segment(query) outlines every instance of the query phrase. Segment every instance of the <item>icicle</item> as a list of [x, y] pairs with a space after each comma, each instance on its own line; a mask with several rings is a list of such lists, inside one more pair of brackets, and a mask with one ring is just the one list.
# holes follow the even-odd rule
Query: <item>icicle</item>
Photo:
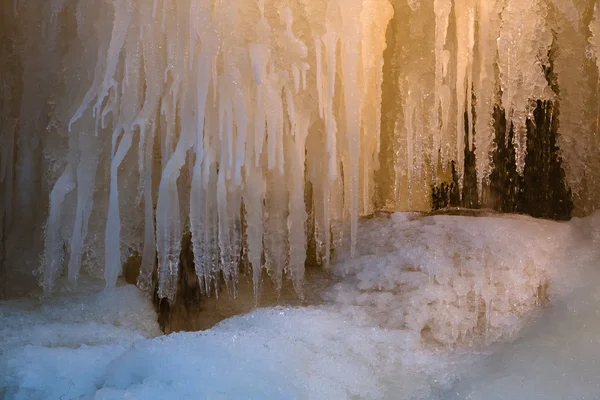
[[333, 112], [333, 99], [335, 94], [336, 61], [337, 43], [339, 39], [336, 33], [329, 31], [322, 38], [325, 45], [327, 64], [326, 68], [327, 74], [324, 97], [325, 101], [326, 144], [328, 168], [328, 178], [330, 182], [337, 178], [337, 169], [336, 140], [337, 130], [336, 121]]
[[201, 288], [206, 293], [210, 293], [210, 280], [209, 269], [206, 258], [206, 245], [205, 230], [206, 222], [204, 218], [205, 198], [204, 200], [205, 193], [202, 180], [202, 162], [203, 164], [202, 150], [197, 148], [196, 153], [198, 154], [195, 161], [193, 173], [190, 200], [190, 228], [192, 236], [192, 245], [194, 256], [194, 261], [195, 269]]
[[[82, 66], [93, 73], [86, 91], [66, 117], [71, 98], [56, 103], [36, 94], [36, 84], [26, 82], [23, 99], [21, 110], [18, 138], [20, 177], [31, 175], [42, 154], [33, 125], [27, 123], [24, 110], [33, 105], [40, 117], [50, 111], [53, 123], [69, 125], [69, 148], [48, 134], [51, 151], [68, 153], [70, 168], [51, 195], [54, 232], [68, 231], [71, 249], [69, 277], [77, 280], [84, 248], [97, 255], [95, 237], [86, 241], [86, 228], [91, 226], [104, 228], [104, 265], [89, 270], [105, 277], [107, 289], [115, 286], [127, 252], [142, 250], [142, 263], [137, 285], [149, 290], [158, 257], [158, 294], [172, 299], [175, 294], [182, 234], [189, 220], [197, 274], [206, 293], [219, 290], [222, 275], [235, 296], [240, 255], [247, 254], [252, 267], [255, 294], [259, 291], [263, 255], [276, 287], [281, 287], [285, 269], [301, 294], [306, 248], [305, 169], [310, 165], [319, 248], [325, 264], [329, 263], [331, 245], [340, 246], [345, 220], [349, 218], [353, 250], [356, 245], [358, 215], [373, 210], [374, 172], [379, 166], [382, 73], [386, 26], [393, 9], [387, 0], [328, 1], [322, 8], [288, 2], [278, 7], [260, 0], [248, 6], [224, 0], [116, 0], [105, 3], [78, 3], [76, 13], [78, 36], [66, 47], [69, 58], [80, 57], [87, 48]], [[71, 10], [60, 0], [48, 4], [50, 16], [58, 21]], [[135, 202], [143, 208], [143, 226], [122, 213]], [[61, 66], [55, 43], [43, 43], [54, 68]], [[74, 224], [61, 227], [60, 209], [72, 205]], [[27, 76], [41, 60], [32, 53], [22, 61]], [[61, 95], [78, 96], [66, 81], [56, 80]], [[4, 161], [10, 158], [2, 146], [0, 179], [11, 174]], [[44, 27], [50, 41], [63, 40], [60, 34]], [[65, 197], [69, 189], [64, 182], [76, 183], [77, 195]], [[58, 267], [50, 264], [47, 275], [49, 288]], [[246, 232], [248, 249], [242, 250], [242, 231]], [[56, 245], [51, 237], [47, 246], [48, 255]], [[27, 178], [18, 192], [29, 192]], [[53, 159], [50, 164], [64, 168], [64, 163]], [[190, 205], [179, 209], [189, 196]], [[424, 164], [426, 157], [415, 154]]]
[[[183, 122], [180, 137], [175, 150], [167, 162], [162, 175], [159, 190], [156, 213], [156, 229], [158, 258], [159, 286], [158, 293], [160, 297], [167, 297], [172, 300], [176, 292], [176, 284], [178, 276], [179, 259], [181, 251], [181, 241], [182, 235], [179, 204], [179, 197], [177, 182], [181, 169], [185, 165], [187, 152], [194, 144], [196, 122], [193, 118], [193, 112], [196, 99], [192, 78], [188, 79], [192, 85], [185, 87], [183, 101], [179, 111]], [[199, 92], [200, 96], [207, 92]]]
[[259, 291], [260, 274], [262, 266], [263, 235], [264, 231], [263, 218], [263, 205], [264, 195], [266, 188], [266, 183], [263, 176], [262, 171], [251, 166], [247, 178], [243, 196], [246, 209], [246, 215], [248, 238], [248, 257], [252, 267], [254, 294], [258, 297]]
[[[232, 272], [231, 270], [232, 266], [230, 221], [231, 217], [229, 214], [228, 201], [228, 196], [227, 183], [228, 179], [227, 177], [228, 151], [223, 150], [228, 148], [229, 135], [225, 136], [221, 135], [221, 148], [219, 165], [219, 169], [217, 177], [217, 189], [216, 193], [218, 217], [218, 241], [220, 252], [220, 264], [228, 289], [230, 289], [230, 283]], [[233, 130], [232, 126], [227, 128]], [[231, 119], [228, 124], [232, 124]], [[221, 126], [221, 118], [219, 118]], [[218, 131], [222, 132], [222, 128]]]
[[455, 5], [457, 52], [457, 66], [456, 89], [457, 107], [456, 124], [456, 164], [460, 188], [463, 183], [464, 161], [465, 137], [465, 130], [467, 133], [468, 141], [467, 145], [469, 150], [472, 150], [473, 128], [472, 124], [473, 120], [471, 104], [473, 84], [473, 58], [475, 27], [475, 0], [469, 0], [456, 3]]
[[392, 18], [394, 11], [391, 5], [380, 4], [372, 0], [363, 1], [363, 8], [360, 16], [363, 27], [363, 31], [361, 43], [362, 79], [361, 91], [365, 100], [362, 104], [361, 163], [361, 178], [362, 201], [360, 212], [365, 215], [372, 212], [372, 201], [374, 194], [374, 171], [379, 169], [379, 161], [381, 126], [382, 91], [383, 79], [383, 61], [380, 56], [387, 46], [385, 39], [387, 25], [377, 21], [388, 21]]
[[229, 276], [230, 292], [233, 292], [233, 297], [237, 298], [238, 294], [239, 272], [241, 259], [242, 245], [242, 231], [241, 208], [241, 189], [237, 186], [230, 187], [229, 194], [227, 203], [229, 219], [229, 226], [228, 226], [230, 249], [230, 261]]
[[302, 115], [298, 115], [297, 124], [293, 125], [293, 137], [289, 135], [286, 136], [286, 157], [289, 161], [287, 164], [287, 172], [288, 190], [290, 194], [289, 201], [289, 213], [287, 223], [290, 251], [289, 268], [296, 292], [302, 294], [302, 284], [304, 276], [304, 267], [306, 256], [306, 239], [305, 224], [307, 216], [305, 209], [304, 198], [304, 172], [305, 150], [305, 141], [308, 134], [309, 120], [308, 116]]
[[115, 86], [111, 82], [116, 69], [119, 58], [119, 54], [125, 42], [127, 32], [131, 19], [132, 0], [115, 0], [115, 18], [113, 24], [112, 36], [106, 57], [106, 62], [101, 56], [96, 72], [96, 79], [78, 110], [69, 122], [69, 131], [74, 122], [78, 120], [89, 106], [93, 99], [98, 98], [93, 108], [95, 116], [101, 106], [105, 98], [108, 94], [110, 88]]
[[320, 118], [323, 119], [324, 117], [324, 94], [323, 71], [322, 48], [322, 42], [320, 37], [314, 36], [313, 40], [314, 40], [316, 59], [316, 79], [318, 98], [319, 105], [318, 109]]
[[287, 8], [279, 9], [279, 14], [282, 22], [285, 26], [285, 32], [282, 38], [282, 46], [285, 46], [288, 53], [289, 61], [291, 64], [292, 75], [294, 83], [295, 93], [298, 93], [300, 89], [301, 69], [307, 67], [307, 65], [301, 61], [306, 58], [308, 54], [308, 48], [302, 41], [295, 36], [292, 30], [293, 18], [291, 9]]
[[341, 55], [342, 65], [342, 72], [344, 83], [344, 97], [348, 150], [350, 161], [350, 167], [349, 171], [352, 195], [350, 201], [351, 245], [351, 255], [354, 256], [356, 245], [358, 221], [359, 159], [360, 146], [361, 118], [354, 110], [361, 110], [362, 106], [359, 94], [358, 67], [358, 51], [361, 33], [360, 26], [357, 20], [361, 10], [361, 0], [352, 0], [343, 4], [340, 9], [344, 26]]
[[288, 194], [285, 182], [285, 177], [281, 175], [276, 171], [272, 171], [268, 173], [267, 182], [267, 195], [265, 200], [264, 227], [265, 225], [264, 240], [265, 266], [271, 278], [278, 293], [280, 292], [282, 286], [283, 272], [287, 260], [288, 250], [288, 231], [287, 227], [288, 213]]
[[50, 207], [48, 220], [45, 231], [45, 245], [43, 269], [43, 286], [45, 291], [49, 292], [53, 288], [56, 276], [60, 271], [64, 257], [64, 252], [63, 241], [60, 234], [60, 226], [61, 212], [66, 195], [75, 189], [75, 176], [72, 165], [67, 165], [64, 171], [55, 184], [50, 195]]
[[[121, 269], [121, 224], [119, 202], [119, 195], [118, 172], [121, 164], [128, 154], [133, 142], [134, 132], [132, 125], [136, 116], [139, 112], [142, 95], [139, 81], [141, 65], [141, 47], [134, 36], [136, 32], [132, 30], [128, 35], [125, 47], [128, 52], [124, 69], [129, 71], [128, 81], [123, 83], [123, 93], [120, 100], [120, 109], [118, 121], [113, 132], [112, 139], [108, 217], [105, 233], [105, 279], [107, 288], [114, 288]], [[122, 137], [117, 147], [117, 140]], [[114, 103], [119, 104], [118, 100]]]
[[220, 273], [223, 267], [221, 263], [221, 258], [219, 248], [218, 215], [217, 184], [217, 178], [216, 165], [211, 162], [206, 162], [205, 191], [207, 194], [207, 205], [205, 211], [205, 217], [207, 221], [205, 229], [205, 234], [207, 242], [207, 260], [212, 284], [213, 283], [216, 296], [218, 297], [220, 290]]
[[[532, 100], [538, 100], [552, 99], [554, 95], [548, 86], [542, 66], [546, 63], [549, 48], [552, 42], [552, 34], [546, 27], [542, 16], [546, 8], [545, 4], [537, 0], [529, 2], [511, 2], [502, 11], [502, 26], [498, 40], [498, 62], [502, 91], [502, 104], [506, 112], [507, 120], [514, 124], [514, 143], [516, 155], [517, 170], [521, 175], [524, 169], [526, 150], [526, 119], [533, 113]], [[507, 123], [507, 137], [511, 124]]]
[[446, 151], [441, 148], [447, 137], [449, 101], [448, 97], [450, 89], [444, 83], [447, 73], [448, 51], [443, 49], [446, 44], [449, 21], [449, 17], [452, 5], [451, 0], [435, 0], [434, 5], [436, 21], [435, 42], [435, 56], [436, 60], [435, 73], [435, 102], [433, 112], [433, 126], [434, 132], [433, 136], [432, 167], [435, 174], [437, 172], [438, 162], [438, 154], [441, 154], [441, 161], [443, 167], [448, 163]]
[[475, 141], [477, 182], [480, 203], [482, 202], [483, 184], [491, 172], [491, 151], [495, 133], [493, 125], [492, 116], [494, 106], [496, 85], [495, 78], [496, 42], [499, 33], [500, 25], [498, 1], [479, 0], [478, 17], [478, 44], [477, 49], [478, 77], [474, 82], [474, 90], [476, 98], [476, 132]]
[[99, 152], [99, 143], [89, 136], [85, 136], [80, 139], [80, 150], [81, 154], [76, 173], [77, 185], [77, 202], [76, 215], [71, 242], [70, 254], [68, 268], [68, 275], [71, 282], [75, 283], [78, 279], [84, 242], [87, 236], [88, 224], [93, 205], [93, 192], [95, 183]]
[[204, 217], [205, 199], [204, 186], [202, 180], [202, 164], [204, 161], [204, 149], [203, 144], [205, 109], [208, 94], [210, 79], [210, 55], [208, 51], [204, 51], [198, 55], [197, 67], [199, 75], [197, 79], [197, 106], [195, 140], [195, 148], [196, 158], [192, 178], [192, 183], [190, 203], [190, 227], [192, 235], [192, 243], [194, 254], [194, 261], [197, 275], [200, 282], [204, 282], [206, 292], [209, 292], [210, 276], [209, 278], [206, 256], [206, 247], [205, 228], [206, 222]]
[[[114, 288], [121, 269], [121, 252], [120, 248], [121, 244], [120, 236], [121, 222], [119, 212], [119, 203], [118, 170], [119, 166], [127, 154], [131, 146], [133, 138], [133, 131], [128, 129], [125, 132], [111, 161], [111, 171], [110, 192], [108, 216], [105, 237], [105, 279], [107, 288]], [[112, 135], [117, 136], [120, 132], [116, 130]]]
[[339, 14], [339, 8], [336, 2], [330, 2], [328, 8], [328, 22], [326, 26], [327, 31], [321, 38], [325, 48], [325, 63], [324, 67], [326, 80], [323, 84], [323, 104], [325, 124], [325, 152], [321, 154], [324, 159], [320, 185], [322, 203], [319, 207], [321, 216], [318, 226], [318, 244], [324, 266], [328, 268], [331, 250], [330, 229], [331, 222], [330, 213], [331, 186], [338, 176], [337, 138], [338, 130], [333, 108], [335, 93], [335, 84], [337, 68], [337, 49], [341, 22]]

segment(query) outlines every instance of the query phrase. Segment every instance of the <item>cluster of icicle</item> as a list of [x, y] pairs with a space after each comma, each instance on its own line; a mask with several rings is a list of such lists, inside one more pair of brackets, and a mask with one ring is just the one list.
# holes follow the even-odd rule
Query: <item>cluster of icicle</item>
[[[533, 116], [537, 100], [558, 101], [560, 105], [560, 134], [559, 143], [566, 166], [567, 178], [575, 194], [576, 207], [585, 212], [597, 207], [597, 202], [591, 205], [581, 198], [589, 188], [595, 185], [600, 177], [590, 166], [597, 164], [597, 109], [592, 104], [600, 104], [596, 94], [597, 71], [590, 56], [589, 45], [597, 42], [597, 17], [593, 17], [598, 8], [596, 0], [439, 0], [425, 1], [395, 1], [395, 28], [391, 78], [399, 83], [396, 103], [383, 110], [393, 121], [386, 124], [394, 129], [390, 141], [394, 156], [395, 178], [390, 178], [390, 185], [400, 186], [402, 190], [396, 190], [395, 204], [414, 209], [430, 195], [428, 189], [433, 179], [447, 179], [450, 162], [455, 161], [460, 184], [463, 180], [465, 155], [463, 149], [474, 151], [480, 200], [489, 181], [496, 129], [493, 117], [494, 107], [498, 106], [505, 112], [507, 120], [507, 138], [512, 127], [517, 172], [523, 175], [527, 151], [527, 120]], [[551, 67], [554, 75], [547, 74]]]
[[[346, 231], [354, 252], [358, 217], [378, 207], [428, 209], [432, 181], [445, 179], [452, 160], [462, 183], [466, 148], [474, 151], [480, 197], [489, 179], [495, 134], [493, 107], [501, 106], [514, 130], [517, 171], [524, 173], [527, 148], [527, 122], [538, 99], [560, 102], [560, 147], [576, 206], [582, 211], [599, 205], [593, 189], [600, 181], [598, 142], [600, 43], [600, 12], [595, 0], [96, 0], [50, 0], [42, 3], [16, 0], [1, 4], [0, 39], [0, 104], [0, 266], [32, 271], [41, 253], [42, 284], [47, 291], [64, 272], [75, 282], [82, 267], [93, 275], [103, 275], [109, 288], [114, 286], [124, 262], [135, 252], [141, 255], [140, 287], [149, 288], [157, 258], [159, 296], [172, 297], [175, 293], [183, 233], [191, 232], [195, 268], [205, 291], [218, 289], [221, 276], [234, 291], [241, 261], [249, 266], [257, 292], [263, 266], [280, 289], [285, 271], [301, 291], [308, 236], [314, 234], [318, 255], [325, 266]], [[546, 72], [551, 65], [555, 86]]]
[[67, 161], [51, 190], [42, 267], [44, 288], [50, 291], [65, 262], [69, 279], [77, 281], [90, 225], [100, 223], [101, 212], [91, 221], [93, 209], [105, 211], [104, 252], [104, 276], [107, 287], [114, 287], [127, 254], [137, 249], [142, 257], [139, 285], [148, 287], [157, 257], [158, 261], [158, 296], [172, 298], [176, 291], [183, 232], [191, 231], [195, 268], [204, 291], [218, 290], [221, 276], [232, 291], [236, 288], [241, 257], [248, 256], [256, 292], [264, 266], [279, 290], [285, 270], [300, 294], [307, 249], [307, 215], [305, 203], [305, 179], [312, 183], [318, 246], [324, 262], [328, 264], [331, 244], [330, 228], [336, 220], [340, 231], [342, 218], [349, 220], [354, 241], [359, 213], [368, 211], [373, 193], [373, 171], [378, 159], [382, 74], [385, 31], [394, 10], [387, 0], [272, 1], [190, 0], [117, 0], [106, 2], [72, 2], [66, 0], [53, 2], [47, 29], [61, 29], [52, 23], [67, 24], [68, 13], [74, 13], [77, 34], [88, 58], [97, 49], [97, 59], [81, 66], [93, 70], [93, 81], [65, 126], [68, 131]]

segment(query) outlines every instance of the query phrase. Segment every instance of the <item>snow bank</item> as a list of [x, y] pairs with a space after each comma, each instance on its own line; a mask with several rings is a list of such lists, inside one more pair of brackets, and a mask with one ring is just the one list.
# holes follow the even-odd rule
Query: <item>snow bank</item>
[[113, 361], [101, 391], [103, 398], [118, 399], [128, 397], [148, 399], [183, 398], [262, 399], [323, 399], [382, 398], [386, 392], [386, 381], [398, 377], [401, 399], [418, 393], [421, 398], [429, 397], [434, 386], [433, 375], [444, 376], [442, 370], [450, 366], [450, 360], [425, 351], [418, 351], [418, 338], [408, 332], [397, 330], [384, 330], [350, 321], [334, 310], [326, 307], [300, 309], [278, 308], [258, 310], [247, 315], [233, 318], [208, 331], [196, 333], [179, 333], [136, 344], [130, 351]]
[[443, 215], [423, 217], [419, 214], [396, 213], [387, 218], [375, 218], [362, 224], [356, 258], [350, 258], [344, 252], [333, 271], [344, 279], [330, 291], [329, 298], [340, 303], [362, 307], [377, 318], [383, 326], [420, 332], [425, 339], [446, 346], [458, 344], [489, 343], [510, 337], [521, 328], [526, 316], [559, 291], [550, 281], [574, 281], [561, 274], [564, 264], [572, 261], [569, 250], [574, 238], [575, 225], [541, 220], [520, 216], [493, 216], [471, 217]]
[[[106, 371], [109, 361], [127, 351], [133, 342], [161, 334], [151, 305], [135, 286], [118, 287], [113, 292], [99, 292], [104, 285], [98, 282], [84, 281], [78, 291], [59, 294], [43, 301], [34, 298], [0, 302], [0, 398], [29, 399], [77, 398], [94, 392]], [[90, 295], [95, 290], [100, 293]]]
[[[415, 214], [395, 214], [362, 221], [356, 258], [349, 258], [342, 248], [332, 271], [340, 281], [324, 292], [324, 305], [300, 308], [270, 307], [225, 320], [210, 330], [157, 337], [156, 317], [137, 289], [129, 286], [87, 297], [77, 293], [59, 295], [43, 302], [27, 300], [0, 303], [0, 394], [9, 399], [42, 398], [81, 399], [401, 399], [490, 398], [506, 385], [510, 398], [531, 398], [535, 385], [562, 386], [557, 399], [569, 398], [568, 393], [600, 394], [591, 376], [599, 347], [594, 335], [600, 328], [593, 320], [600, 290], [578, 292], [573, 298], [567, 297], [582, 281], [576, 271], [592, 276], [581, 266], [595, 259], [596, 217], [560, 223], [513, 216], [492, 217], [422, 216]], [[512, 338], [538, 308], [543, 298], [560, 305], [526, 330], [525, 336], [513, 345], [484, 347], [472, 345]], [[567, 374], [551, 385], [550, 381], [558, 372]], [[585, 327], [573, 333], [572, 323]], [[504, 379], [496, 379], [499, 370], [505, 373]], [[567, 368], [578, 366], [572, 377]], [[528, 378], [529, 386], [519, 385]], [[483, 376], [472, 371], [483, 369]]]
[[[106, 312], [96, 301], [106, 299], [96, 296], [76, 305], [62, 304], [63, 309], [56, 308], [28, 310], [16, 304], [3, 304], [2, 316], [12, 328], [2, 340], [0, 391], [7, 399], [46, 398], [153, 399], [316, 399], [383, 398], [392, 384], [397, 386], [394, 393], [404, 398], [417, 394], [420, 399], [449, 388], [455, 377], [451, 366], [458, 361], [448, 355], [439, 355], [419, 348], [419, 336], [409, 331], [381, 329], [368, 320], [349, 317], [335, 305], [305, 308], [276, 308], [262, 309], [226, 320], [212, 329], [202, 332], [180, 333], [146, 339], [156, 333], [154, 329], [145, 330], [153, 319], [151, 315], [146, 315], [147, 321], [134, 328], [127, 311], [112, 316], [109, 308]], [[124, 287], [116, 295], [127, 304], [134, 304], [139, 296], [133, 287]], [[76, 315], [80, 309], [88, 315]]]
[[597, 366], [600, 359], [600, 272], [598, 255], [600, 234], [600, 212], [592, 216], [582, 219], [574, 219], [570, 224], [573, 228], [572, 247], [570, 262], [561, 266], [572, 278], [551, 282], [555, 286], [563, 289], [563, 294], [556, 299], [551, 308], [524, 329], [519, 338], [511, 344], [501, 347], [496, 353], [476, 364], [469, 374], [444, 396], [445, 399], [498, 400], [510, 399], [553, 400], [600, 399], [600, 383], [598, 379]]
[[472, 373], [456, 385], [447, 395], [448, 400], [455, 399], [488, 400], [531, 399], [570, 400], [600, 398], [600, 383], [598, 379], [598, 360], [600, 360], [600, 323], [598, 306], [600, 302], [600, 275], [597, 271], [586, 276], [588, 284], [553, 305], [552, 309], [529, 326], [517, 341], [503, 348], [491, 357], [477, 364]]

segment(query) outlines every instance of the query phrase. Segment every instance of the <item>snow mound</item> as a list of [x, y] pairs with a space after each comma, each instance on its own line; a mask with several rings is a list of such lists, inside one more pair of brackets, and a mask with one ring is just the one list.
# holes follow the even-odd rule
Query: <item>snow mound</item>
[[418, 338], [405, 331], [395, 330], [384, 330], [350, 321], [337, 311], [327, 308], [275, 308], [258, 310], [246, 315], [230, 319], [208, 331], [195, 333], [180, 333], [138, 343], [129, 351], [113, 361], [100, 392], [105, 399], [137, 398], [150, 399], [181, 398], [226, 399], [347, 399], [355, 398], [374, 399], [383, 398], [393, 378], [399, 386], [398, 398], [408, 398], [416, 394], [418, 398], [429, 398], [434, 390], [440, 391], [452, 382], [443, 371], [451, 366], [449, 358], [418, 350]]
[[377, 318], [383, 326], [420, 333], [424, 339], [446, 346], [459, 344], [488, 343], [512, 337], [519, 330], [529, 314], [559, 291], [550, 281], [568, 281], [562, 268], [569, 260], [577, 229], [574, 224], [540, 220], [522, 216], [494, 216], [472, 217], [441, 215], [424, 217], [418, 214], [396, 213], [386, 218], [380, 217], [365, 221], [361, 226], [356, 258], [349, 258], [347, 250], [339, 256], [334, 272], [344, 279], [329, 292], [328, 297], [335, 302], [361, 307]]
[[600, 385], [597, 366], [600, 359], [600, 323], [598, 307], [600, 300], [600, 276], [596, 262], [595, 270], [586, 275], [586, 285], [555, 303], [551, 309], [526, 329], [518, 340], [502, 349], [492, 356], [477, 363], [470, 374], [459, 382], [444, 398], [450, 400], [468, 399], [475, 400], [506, 400], [519, 399], [542, 400], [565, 400], [596, 399], [600, 398]]
[[[103, 285], [84, 280], [76, 292], [58, 294], [50, 298], [42, 300], [32, 298], [0, 302], [0, 398], [13, 399], [26, 399], [77, 398], [94, 392], [98, 382], [106, 372], [103, 365], [128, 349], [133, 342], [161, 334], [151, 305], [138, 289], [133, 286], [121, 286], [110, 292], [100, 292]], [[90, 291], [98, 293], [90, 295]]]
[[[0, 366], [5, 373], [0, 378], [0, 392], [6, 399], [45, 398], [78, 399], [268, 399], [383, 399], [392, 387], [399, 398], [427, 398], [448, 389], [456, 378], [451, 367], [457, 362], [447, 355], [439, 355], [419, 348], [419, 337], [407, 331], [382, 329], [348, 317], [333, 306], [324, 306], [319, 308], [269, 308], [232, 318], [207, 331], [175, 334], [149, 339], [144, 338], [144, 332], [95, 323], [71, 323], [68, 316], [64, 323], [50, 323], [36, 330], [18, 344], [13, 341], [0, 358]], [[23, 324], [15, 334], [23, 334], [31, 329]]]

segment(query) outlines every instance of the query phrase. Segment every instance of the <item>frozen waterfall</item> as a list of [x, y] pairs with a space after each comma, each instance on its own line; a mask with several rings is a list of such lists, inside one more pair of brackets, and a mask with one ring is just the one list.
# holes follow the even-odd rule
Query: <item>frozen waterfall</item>
[[[555, 119], [560, 105], [560, 126], [557, 144], [577, 214], [586, 215], [600, 205], [595, 195], [600, 175], [598, 146], [600, 42], [600, 6], [595, 0], [246, 0], [117, 0], [103, 1], [55, 0], [40, 2], [16, 0], [3, 2], [0, 27], [0, 129], [0, 273], [4, 281], [36, 271], [45, 290], [50, 292], [61, 275], [76, 283], [82, 268], [92, 277], [103, 277], [108, 290], [114, 287], [123, 265], [133, 254], [141, 258], [138, 286], [149, 289], [156, 269], [159, 297], [174, 298], [184, 232], [191, 232], [195, 270], [205, 293], [219, 293], [221, 279], [235, 295], [240, 272], [248, 272], [258, 293], [261, 270], [266, 269], [277, 290], [287, 275], [301, 296], [308, 241], [314, 241], [318, 261], [328, 267], [332, 250], [349, 234], [351, 255], [356, 251], [359, 217], [378, 209], [425, 210], [430, 207], [430, 185], [449, 180], [453, 164], [459, 187], [467, 186], [467, 158], [473, 161], [475, 188], [479, 204], [486, 207], [499, 128], [514, 152], [515, 174], [523, 176], [527, 170], [529, 132], [535, 130], [536, 110], [543, 104], [554, 104], [546, 113]], [[503, 129], [495, 122], [498, 109], [505, 118]]]

